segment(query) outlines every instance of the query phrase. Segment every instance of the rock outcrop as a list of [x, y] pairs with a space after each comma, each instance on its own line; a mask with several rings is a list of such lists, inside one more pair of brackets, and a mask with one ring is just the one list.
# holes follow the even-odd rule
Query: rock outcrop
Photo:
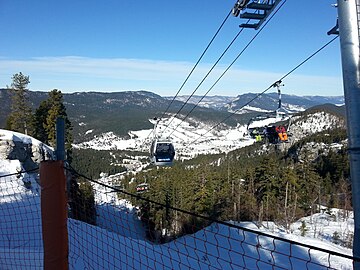
[[25, 171], [32, 170], [38, 168], [40, 162], [46, 160], [50, 160], [54, 159], [53, 151], [50, 147], [37, 140], [25, 135], [18, 133], [5, 130], [0, 130], [0, 159], [19, 160], [22, 164]]

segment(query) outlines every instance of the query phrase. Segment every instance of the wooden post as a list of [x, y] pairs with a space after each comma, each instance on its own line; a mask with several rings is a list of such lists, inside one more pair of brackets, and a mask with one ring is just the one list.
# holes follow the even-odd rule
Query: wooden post
[[40, 167], [41, 202], [42, 231], [44, 254], [44, 270], [68, 270], [68, 242], [67, 219], [67, 207], [66, 184], [66, 179], [64, 171], [64, 161], [47, 161], [41, 162]]

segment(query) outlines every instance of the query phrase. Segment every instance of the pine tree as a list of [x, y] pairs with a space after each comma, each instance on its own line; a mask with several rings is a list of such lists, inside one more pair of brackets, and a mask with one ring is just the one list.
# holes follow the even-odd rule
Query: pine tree
[[70, 175], [70, 185], [69, 196], [70, 214], [69, 212], [70, 217], [75, 219], [89, 223], [95, 225], [96, 223], [96, 216], [95, 197], [94, 192], [90, 183], [83, 180], [73, 175]]
[[27, 87], [30, 82], [29, 77], [24, 75], [20, 72], [21, 73], [14, 74], [12, 78], [11, 91], [12, 89], [12, 99], [11, 112], [7, 120], [7, 128], [13, 131], [20, 132], [26, 134], [32, 135], [31, 121], [32, 119], [32, 111], [31, 107], [29, 103], [28, 92]]
[[33, 137], [41, 141], [46, 144], [49, 144], [48, 140], [48, 136], [47, 132], [45, 128], [46, 120], [50, 108], [50, 104], [48, 100], [45, 100], [40, 103], [40, 105], [35, 111], [34, 117], [33, 121], [34, 131]]
[[40, 105], [36, 110], [34, 116], [33, 122], [34, 130], [34, 137], [41, 141], [54, 147], [56, 142], [56, 119], [59, 117], [64, 117], [65, 121], [65, 148], [67, 151], [67, 161], [71, 163], [72, 159], [72, 143], [73, 139], [72, 134], [72, 125], [68, 117], [66, 112], [66, 108], [63, 102], [63, 96], [60, 90], [55, 89], [50, 92], [47, 100], [42, 101]]
[[282, 195], [283, 199], [283, 208], [279, 209], [281, 213], [282, 220], [280, 220], [288, 231], [290, 228], [290, 224], [295, 221], [297, 216], [298, 208], [297, 210], [298, 190], [299, 186], [297, 182], [298, 182], [298, 178], [295, 171], [290, 167], [284, 168], [284, 173], [282, 179], [283, 185], [285, 188], [281, 190], [286, 193]]
[[49, 93], [48, 104], [48, 111], [45, 123], [44, 122], [44, 127], [47, 134], [49, 144], [52, 146], [55, 146], [56, 138], [56, 121], [57, 117], [65, 117], [65, 123], [66, 135], [65, 133], [66, 141], [66, 150], [71, 148], [72, 137], [71, 133], [72, 127], [71, 123], [67, 116], [66, 108], [63, 102], [63, 96], [60, 90], [54, 89]]

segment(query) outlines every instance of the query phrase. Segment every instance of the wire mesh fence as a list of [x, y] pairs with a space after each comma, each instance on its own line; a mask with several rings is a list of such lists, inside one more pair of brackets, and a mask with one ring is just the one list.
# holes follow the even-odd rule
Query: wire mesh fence
[[42, 269], [43, 263], [43, 250], [41, 224], [40, 195], [39, 184], [38, 186], [36, 174], [20, 173], [9, 175], [0, 175], [0, 269]]
[[[132, 194], [116, 187], [78, 175], [77, 179], [79, 189], [73, 188], [69, 195], [69, 216], [68, 225], [69, 247], [69, 269], [351, 269], [355, 258], [348, 254], [341, 254], [335, 245], [327, 244], [320, 247], [306, 243], [301, 243], [260, 231], [253, 227], [233, 222], [218, 221], [179, 209], [166, 203], [160, 203], [146, 199], [145, 193]], [[36, 174], [19, 173], [14, 175], [0, 176], [0, 269], [43, 269], [43, 250], [41, 226], [40, 193], [38, 181]], [[133, 205], [142, 205], [141, 210]]]
[[[238, 223], [218, 221], [179, 209], [168, 204], [148, 200], [143, 193], [132, 194], [111, 185], [90, 179], [83, 176], [79, 185], [91, 184], [94, 190], [94, 198], [96, 202], [96, 208], [88, 211], [91, 216], [86, 223], [73, 220], [69, 221], [70, 263], [74, 268], [79, 267], [83, 269], [352, 269], [352, 264], [355, 259], [351, 255], [339, 253], [335, 245], [324, 244], [320, 247], [306, 243], [301, 243], [259, 231], [253, 226], [242, 226]], [[132, 205], [142, 205], [141, 210]]]

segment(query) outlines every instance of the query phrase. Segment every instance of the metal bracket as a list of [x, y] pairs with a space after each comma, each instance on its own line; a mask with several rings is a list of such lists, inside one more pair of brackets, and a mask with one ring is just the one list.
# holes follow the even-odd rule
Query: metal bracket
[[338, 21], [337, 19], [336, 25], [331, 29], [327, 32], [327, 35], [339, 35], [339, 30]]
[[[339, 31], [338, 20], [337, 18], [336, 25], [326, 33], [328, 34], [326, 35], [339, 35]], [[332, 4], [332, 8], [333, 7], [337, 8], [338, 6], [338, 4]]]

